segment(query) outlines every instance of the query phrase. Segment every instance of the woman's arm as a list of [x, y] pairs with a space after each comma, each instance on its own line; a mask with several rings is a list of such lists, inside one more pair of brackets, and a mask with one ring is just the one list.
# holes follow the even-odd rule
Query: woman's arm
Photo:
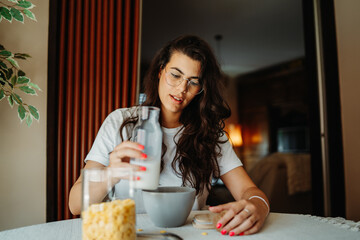
[[265, 194], [259, 189], [256, 186], [250, 178], [243, 167], [238, 167], [221, 176], [221, 179], [237, 201], [213, 207], [210, 207], [210, 211], [215, 212], [220, 212], [227, 209], [227, 213], [217, 222], [217, 227], [222, 229], [222, 234], [228, 234], [232, 236], [237, 235], [245, 235], [254, 233], [259, 231], [263, 224], [269, 211], [269, 202]]
[[[77, 215], [81, 214], [82, 202], [81, 204], [82, 198], [82, 175], [81, 173], [79, 177], [72, 187], [70, 191], [69, 198], [69, 208], [72, 214]], [[93, 198], [96, 198], [99, 202], [103, 200], [107, 193], [107, 189], [105, 185], [104, 188], [99, 188]], [[84, 169], [99, 168], [104, 168], [105, 166], [95, 161], [88, 160], [85, 165]]]
[[257, 195], [263, 198], [267, 199], [266, 195], [259, 189], [257, 187], [253, 182], [243, 167], [238, 167], [221, 176], [221, 179], [229, 190], [233, 196], [236, 200], [247, 199], [252, 196]]

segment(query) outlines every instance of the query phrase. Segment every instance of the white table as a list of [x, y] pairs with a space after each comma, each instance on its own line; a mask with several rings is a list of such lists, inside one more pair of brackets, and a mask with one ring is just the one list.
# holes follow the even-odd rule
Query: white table
[[[199, 211], [195, 211], [190, 214], [187, 222], [184, 226], [176, 228], [161, 228], [155, 227], [146, 214], [137, 215], [137, 228], [143, 229], [143, 232], [154, 233], [158, 233], [162, 230], [174, 233], [185, 239], [200, 239], [209, 240], [234, 239], [248, 239], [265, 240], [270, 239], [274, 240], [291, 239], [299, 240], [310, 239], [338, 239], [353, 239], [360, 240], [360, 222], [356, 223], [342, 219], [330, 218], [321, 218], [308, 215], [290, 214], [272, 213], [271, 212], [262, 229], [259, 233], [253, 235], [232, 237], [222, 235], [215, 230], [206, 230], [196, 229], [191, 225], [191, 220], [194, 215], [199, 213]], [[15, 240], [20, 239], [33, 240], [81, 240], [81, 219], [68, 220], [53, 222], [8, 230], [0, 232], [0, 240]], [[207, 232], [209, 235], [202, 235], [203, 232]]]

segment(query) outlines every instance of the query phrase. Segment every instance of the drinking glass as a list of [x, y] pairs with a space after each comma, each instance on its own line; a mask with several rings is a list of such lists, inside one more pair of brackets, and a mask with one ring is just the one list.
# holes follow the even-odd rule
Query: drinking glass
[[82, 222], [82, 240], [99, 239], [107, 239], [105, 240], [120, 239], [132, 240], [136, 239], [136, 213], [134, 195], [134, 174], [132, 168], [98, 168], [94, 169], [82, 169], [82, 210], [81, 214]]

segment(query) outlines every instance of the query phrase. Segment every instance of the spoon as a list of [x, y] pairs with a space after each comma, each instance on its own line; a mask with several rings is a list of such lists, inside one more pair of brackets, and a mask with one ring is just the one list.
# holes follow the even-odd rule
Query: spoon
[[146, 238], [155, 239], [172, 240], [182, 240], [184, 239], [174, 233], [170, 233], [166, 232], [167, 233], [137, 233], [137, 238]]

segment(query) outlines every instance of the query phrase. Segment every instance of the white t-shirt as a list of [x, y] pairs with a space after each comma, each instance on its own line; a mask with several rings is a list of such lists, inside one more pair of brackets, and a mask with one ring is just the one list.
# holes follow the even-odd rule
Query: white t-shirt
[[[109, 114], [101, 126], [91, 149], [84, 161], [90, 160], [97, 161], [105, 166], [109, 166], [109, 154], [115, 147], [121, 143], [120, 131], [120, 127], [124, 120], [125, 119], [136, 113], [136, 107], [124, 108], [118, 109]], [[163, 143], [167, 146], [167, 150], [163, 158], [164, 162], [164, 169], [160, 174], [160, 178], [159, 182], [160, 186], [182, 186], [182, 178], [176, 175], [171, 165], [171, 163], [175, 157], [176, 149], [175, 141], [178, 141], [180, 134], [178, 134], [174, 140], [174, 137], [181, 127], [175, 128], [166, 128], [162, 127], [163, 135]], [[228, 140], [227, 142], [221, 144], [221, 152], [222, 156], [218, 158], [218, 162], [220, 170], [220, 176], [237, 167], [242, 166], [242, 164], [233, 150], [231, 145]], [[198, 210], [205, 206], [209, 192], [204, 188], [203, 194], [197, 196], [192, 210]], [[120, 181], [115, 187], [116, 191], [116, 195], [121, 195], [121, 191], [126, 191], [126, 182]], [[123, 134], [124, 140], [129, 139], [129, 134], [131, 135], [132, 128], [123, 128]], [[142, 204], [142, 200], [136, 201], [137, 207], [137, 212], [144, 212]], [[227, 139], [225, 133], [221, 139], [223, 140]]]

